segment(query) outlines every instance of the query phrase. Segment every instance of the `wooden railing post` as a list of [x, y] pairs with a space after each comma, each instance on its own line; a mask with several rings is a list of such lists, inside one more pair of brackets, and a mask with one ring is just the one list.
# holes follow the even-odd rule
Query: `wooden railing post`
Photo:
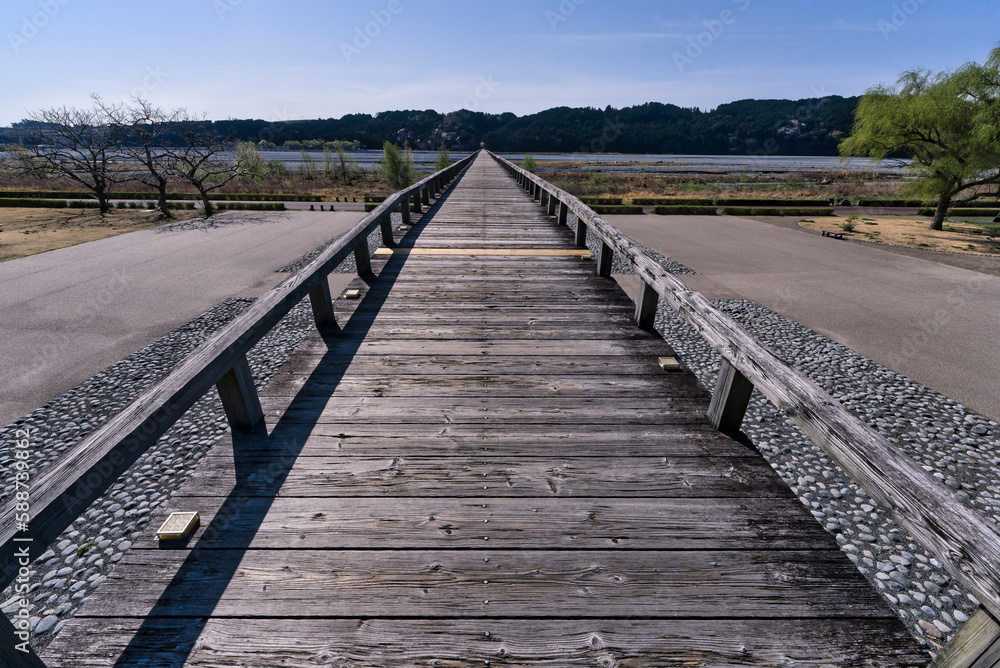
[[568, 205], [564, 202], [559, 202], [558, 225], [563, 226], [568, 224], [568, 219], [569, 209]]
[[550, 198], [550, 194], [543, 188], [540, 193], [539, 198], [539, 202], [542, 208], [547, 210], [549, 198]]
[[425, 205], [429, 206], [429, 186], [421, 191], [421, 202]]
[[326, 331], [338, 328], [333, 307], [333, 302], [329, 284], [328, 276], [324, 276], [320, 280], [316, 287], [309, 293], [309, 296], [315, 323], [319, 331]]
[[708, 419], [715, 428], [724, 433], [732, 435], [739, 433], [742, 422], [749, 404], [754, 385], [727, 360], [723, 358], [715, 390], [713, 394], [708, 412]]
[[409, 198], [405, 198], [401, 200], [400, 208], [402, 219], [402, 225], [411, 225], [411, 216]]
[[1000, 664], [1000, 623], [981, 607], [963, 625], [955, 636], [943, 649], [931, 663], [928, 668], [994, 668]]
[[421, 203], [420, 193], [416, 192], [411, 195], [409, 199], [412, 200], [413, 212], [418, 213], [422, 213], [423, 211]]
[[646, 331], [655, 332], [655, 318], [659, 299], [659, 295], [655, 289], [645, 280], [641, 280], [639, 291], [636, 301], [635, 320], [638, 327]]
[[357, 272], [359, 276], [364, 277], [372, 275], [372, 271], [367, 238], [363, 238], [354, 248], [354, 254], [356, 262]]
[[555, 215], [557, 206], [559, 203], [555, 196], [554, 196], [550, 192], [548, 200], [547, 215], [551, 216]]
[[580, 248], [587, 248], [587, 225], [583, 218], [579, 217], [578, 216], [576, 228], [575, 241], [576, 246]]
[[602, 240], [600, 246], [597, 259], [597, 274], [604, 278], [610, 278], [612, 273], [612, 267], [614, 254], [612, 248], [606, 242]]
[[264, 416], [246, 356], [242, 355], [230, 370], [225, 373], [216, 385], [229, 423], [233, 431], [249, 431], [253, 430], [263, 423]]
[[386, 214], [380, 221], [380, 227], [383, 246], [387, 248], [392, 248], [396, 246], [392, 228], [391, 215]]

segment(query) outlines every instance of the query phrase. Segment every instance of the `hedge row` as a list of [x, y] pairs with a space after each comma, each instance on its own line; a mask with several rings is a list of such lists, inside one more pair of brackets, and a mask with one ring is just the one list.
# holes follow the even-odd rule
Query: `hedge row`
[[28, 199], [14, 198], [0, 198], [0, 207], [46, 208], [66, 208], [67, 204], [65, 200]]
[[896, 207], [920, 207], [927, 206], [925, 202], [918, 200], [889, 199], [885, 200], [870, 199], [860, 199], [857, 206], [866, 207], [883, 207], [887, 208]]
[[601, 215], [640, 215], [644, 213], [642, 206], [614, 205], [591, 205], [591, 208], [597, 213]]
[[243, 202], [229, 203], [223, 202], [215, 205], [216, 210], [246, 210], [269, 211], [286, 211], [285, 202], [269, 203], [251, 203]]
[[693, 206], [712, 206], [716, 202], [711, 198], [633, 198], [631, 201], [633, 205]]
[[580, 197], [580, 201], [589, 206], [600, 205], [609, 205], [620, 206], [624, 204], [624, 200], [621, 198], [605, 197]]
[[715, 203], [721, 206], [744, 207], [831, 207], [831, 201], [827, 199], [785, 199], [751, 198], [747, 199], [735, 198], [718, 198]]
[[[158, 208], [158, 202], [140, 201], [120, 201], [115, 206], [120, 209], [154, 209]], [[196, 207], [194, 202], [168, 202], [168, 209], [183, 210], [194, 210]]]
[[364, 203], [380, 203], [386, 200], [387, 198], [386, 196], [372, 195], [364, 195]]
[[[321, 202], [323, 197], [314, 195], [253, 194], [241, 193], [210, 193], [209, 198], [213, 200], [279, 202], [291, 201], [302, 202]], [[90, 193], [79, 191], [0, 191], [0, 200], [7, 198], [56, 199], [75, 199], [80, 198], [91, 199]], [[157, 198], [157, 193], [123, 192], [111, 192], [108, 198], [118, 200], [147, 200]], [[168, 199], [179, 200], [201, 200], [200, 194], [194, 193], [168, 193]]]
[[834, 207], [818, 208], [804, 208], [782, 207], [769, 208], [763, 207], [737, 207], [724, 207], [722, 210], [722, 215], [740, 216], [830, 216], [834, 215]]
[[717, 215], [717, 207], [713, 205], [709, 206], [703, 206], [689, 205], [683, 206], [680, 205], [676, 206], [656, 206], [653, 211], [655, 214], [662, 215]]
[[[972, 208], [953, 208], [948, 210], [947, 216], [962, 217], [988, 217], [993, 218], [1000, 215], [1000, 209]], [[931, 217], [935, 216], [936, 208], [923, 208], [918, 211], [918, 215], [922, 216]]]

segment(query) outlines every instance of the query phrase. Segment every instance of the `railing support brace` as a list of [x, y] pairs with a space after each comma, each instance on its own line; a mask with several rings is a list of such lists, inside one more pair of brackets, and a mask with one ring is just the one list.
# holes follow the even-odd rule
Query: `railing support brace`
[[385, 215], [380, 222], [380, 229], [383, 246], [387, 248], [392, 248], [396, 246], [393, 234], [391, 218], [391, 215]]
[[372, 270], [367, 239], [363, 239], [354, 247], [354, 254], [356, 262], [357, 272], [360, 277], [364, 277], [372, 275]]
[[423, 205], [429, 206], [430, 202], [429, 201], [429, 187], [425, 188], [421, 191], [421, 201]]
[[563, 202], [559, 202], [558, 221], [558, 225], [563, 226], [568, 225], [568, 220], [569, 208], [567, 204]]
[[233, 431], [251, 431], [263, 424], [264, 416], [246, 356], [242, 355], [232, 368], [223, 375], [216, 385], [229, 423]]
[[578, 217], [577, 222], [575, 240], [576, 246], [580, 248], [587, 248], [587, 227], [586, 223], [582, 218]]
[[413, 194], [410, 199], [412, 200], [413, 212], [418, 213], [422, 213], [421, 197], [419, 192]]
[[753, 389], [753, 384], [727, 360], [723, 359], [715, 390], [713, 394], [708, 412], [708, 417], [711, 424], [721, 432], [731, 435], [738, 434], [747, 409]]
[[557, 207], [559, 203], [557, 199], [550, 193], [548, 198], [547, 215], [551, 216], [555, 215]]
[[651, 332], [655, 331], [655, 319], [659, 298], [657, 291], [644, 280], [641, 280], [639, 291], [636, 301], [635, 321], [638, 327], [643, 330]]
[[409, 200], [407, 199], [400, 204], [400, 209], [402, 217], [402, 225], [411, 225], [411, 216]]
[[314, 320], [318, 330], [322, 331], [331, 330], [336, 330], [338, 326], [333, 308], [332, 296], [330, 291], [328, 277], [324, 276], [313, 290], [309, 294]]
[[600, 277], [607, 278], [611, 278], [612, 272], [613, 257], [614, 257], [612, 248], [607, 243], [602, 240], [600, 246], [597, 259], [597, 272]]

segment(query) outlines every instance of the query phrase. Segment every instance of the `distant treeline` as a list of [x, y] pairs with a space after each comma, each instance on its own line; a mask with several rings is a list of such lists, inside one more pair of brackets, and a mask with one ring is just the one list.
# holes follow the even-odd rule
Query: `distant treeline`
[[315, 142], [346, 141], [367, 149], [380, 149], [386, 140], [399, 144], [406, 142], [414, 149], [435, 149], [442, 144], [453, 150], [473, 150], [483, 144], [491, 150], [506, 152], [593, 152], [763, 155], [837, 155], [837, 143], [851, 132], [854, 113], [860, 98], [829, 97], [798, 100], [746, 100], [725, 104], [710, 112], [655, 102], [621, 109], [572, 108], [560, 107], [521, 117], [511, 113], [498, 115], [463, 110], [445, 115], [434, 111], [388, 111], [376, 115], [354, 114], [335, 119], [271, 122], [260, 120], [236, 120], [214, 121], [213, 130], [232, 140], [251, 141], [265, 147], [292, 142]]

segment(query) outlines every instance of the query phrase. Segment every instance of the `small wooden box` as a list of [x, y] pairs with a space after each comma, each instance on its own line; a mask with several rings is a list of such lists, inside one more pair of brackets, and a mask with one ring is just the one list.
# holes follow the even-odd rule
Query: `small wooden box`
[[186, 540], [199, 525], [200, 519], [197, 512], [175, 512], [169, 516], [157, 532], [157, 538], [162, 541]]
[[344, 296], [347, 299], [359, 299], [361, 295], [361, 291], [358, 289], [352, 289], [345, 291]]

